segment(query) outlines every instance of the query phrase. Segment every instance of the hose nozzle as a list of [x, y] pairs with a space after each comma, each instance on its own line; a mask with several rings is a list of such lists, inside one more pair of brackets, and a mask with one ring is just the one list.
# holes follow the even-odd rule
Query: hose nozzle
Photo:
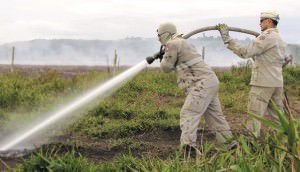
[[152, 56], [147, 57], [146, 60], [148, 64], [152, 64], [154, 60], [155, 61], [156, 59], [160, 59], [160, 61], [161, 61], [165, 52], [164, 49], [165, 51], [165, 47], [166, 46], [162, 45], [161, 44], [160, 51], [156, 53]]
[[155, 58], [151, 56], [150, 56], [146, 58], [146, 60], [148, 64], [152, 64], [155, 60]]

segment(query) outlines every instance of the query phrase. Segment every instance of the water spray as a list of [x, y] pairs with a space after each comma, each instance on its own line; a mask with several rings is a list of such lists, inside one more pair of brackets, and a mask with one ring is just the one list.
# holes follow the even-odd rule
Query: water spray
[[[52, 114], [47, 118], [41, 122], [29, 129], [22, 132], [17, 136], [12, 138], [5, 141], [0, 144], [0, 153], [11, 149], [25, 140], [31, 137], [36, 134], [41, 130], [46, 128], [65, 117], [69, 115], [76, 110], [77, 110], [91, 101], [95, 99], [105, 95], [114, 88], [119, 87], [126, 81], [130, 78], [134, 76], [144, 69], [147, 65], [147, 63], [150, 64], [157, 59], [161, 60], [164, 54], [164, 48], [165, 47], [161, 46], [160, 51], [153, 56], [149, 57], [145, 60], [134, 66], [103, 84], [100, 85], [94, 89], [84, 94], [62, 108], [58, 111]], [[211, 30], [218, 30], [216, 26], [210, 26], [208, 27], [204, 27], [193, 31], [183, 36], [183, 38], [187, 39], [192, 36], [198, 33]], [[232, 31], [246, 33], [251, 35], [258, 36], [259, 33], [252, 31], [244, 29], [229, 27], [229, 30]], [[0, 140], [3, 141], [4, 139]]]
[[53, 124], [59, 120], [60, 120], [81, 107], [85, 105], [96, 98], [104, 95], [113, 88], [114, 88], [119, 85], [125, 83], [123, 82], [134, 76], [146, 67], [147, 63], [145, 60], [140, 63], [134, 66], [117, 76], [92, 90], [80, 97], [79, 97], [69, 104], [60, 110], [52, 114], [46, 119], [37, 125], [28, 130], [25, 131], [20, 134], [16, 137], [11, 140], [5, 142], [0, 145], [0, 151], [5, 151], [12, 148], [26, 139], [52, 124]]

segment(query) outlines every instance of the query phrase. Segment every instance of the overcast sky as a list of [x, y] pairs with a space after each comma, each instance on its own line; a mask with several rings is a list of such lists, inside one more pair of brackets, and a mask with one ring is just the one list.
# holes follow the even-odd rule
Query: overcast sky
[[[300, 43], [300, 1], [298, 0], [194, 0], [126, 0], [124, 1], [110, 0], [8, 0], [0, 0], [0, 43], [36, 39], [54, 39], [58, 38], [79, 39], [121, 39], [127, 37], [156, 37], [155, 31], [157, 27], [161, 22], [172, 21], [178, 26], [178, 30], [182, 33], [186, 33], [200, 27], [217, 24], [219, 22], [225, 22], [232, 26], [246, 28], [259, 31], [259, 16], [261, 11], [270, 10], [275, 10], [280, 13], [281, 19], [279, 28], [283, 37], [287, 42]], [[208, 35], [215, 33], [206, 33]]]

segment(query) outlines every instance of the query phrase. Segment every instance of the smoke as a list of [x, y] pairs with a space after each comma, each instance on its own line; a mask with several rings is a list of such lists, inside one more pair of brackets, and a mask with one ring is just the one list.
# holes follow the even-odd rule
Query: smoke
[[[107, 40], [69, 40], [65, 39], [51, 40], [36, 40], [6, 44], [2, 45], [0, 48], [0, 63], [5, 64], [10, 64], [11, 54], [11, 47], [15, 45], [15, 64], [38, 65], [107, 65], [108, 60], [112, 65], [115, 50], [117, 50], [117, 54], [120, 61], [120, 65], [133, 65], [144, 59], [146, 57], [152, 55], [159, 50], [160, 45], [156, 38], [127, 38], [125, 39], [111, 41]], [[228, 66], [235, 64], [241, 60], [226, 48], [219, 37], [206, 36], [204, 35], [201, 37], [187, 40], [192, 43], [198, 50], [201, 55], [203, 45], [205, 47], [205, 62], [212, 66]], [[249, 39], [241, 40], [242, 43], [249, 42]]]
[[[11, 43], [0, 46], [0, 64], [11, 64], [11, 47], [15, 45], [15, 64], [36, 65], [86, 65], [90, 66], [101, 65], [107, 66], [107, 60], [111, 66], [114, 58], [114, 51], [117, 50], [117, 54], [121, 65], [131, 66], [139, 62], [149, 56], [154, 54], [159, 50], [160, 44], [156, 38], [143, 38], [133, 37], [119, 40], [74, 40], [68, 39], [46, 40], [41, 39], [37, 40]], [[203, 33], [200, 37], [187, 39], [189, 42], [195, 46], [200, 54], [202, 54], [202, 48], [205, 47], [205, 62], [211, 66], [229, 66], [237, 64], [244, 61], [226, 48], [219, 36], [208, 36]], [[236, 40], [242, 44], [247, 44], [252, 40], [247, 37], [244, 40]], [[157, 63], [151, 66], [159, 66]]]

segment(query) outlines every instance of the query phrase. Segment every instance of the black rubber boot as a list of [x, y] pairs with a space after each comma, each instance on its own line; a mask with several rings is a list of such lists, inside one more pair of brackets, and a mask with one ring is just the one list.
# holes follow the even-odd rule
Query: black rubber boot
[[192, 146], [188, 145], [184, 145], [182, 148], [182, 158], [185, 159], [195, 159], [196, 157], [201, 155], [201, 152], [196, 148]]
[[227, 143], [227, 150], [233, 150], [237, 148], [238, 146], [238, 142], [235, 140], [231, 141], [228, 145]]

